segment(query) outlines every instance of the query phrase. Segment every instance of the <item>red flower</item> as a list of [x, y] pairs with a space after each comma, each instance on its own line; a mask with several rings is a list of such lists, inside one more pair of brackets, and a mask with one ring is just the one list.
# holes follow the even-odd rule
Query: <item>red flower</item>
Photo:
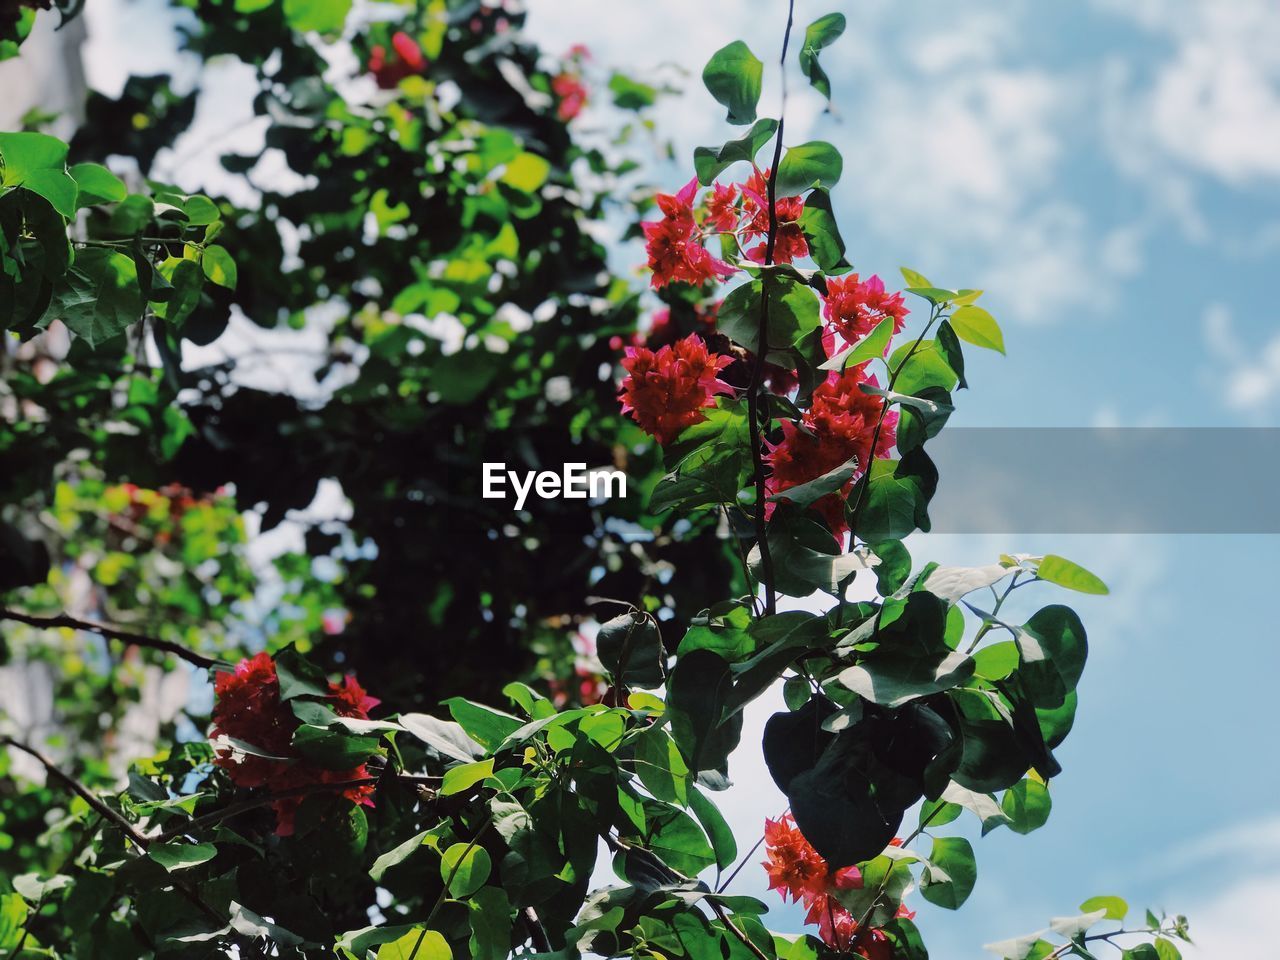
[[796, 826], [792, 814], [786, 813], [777, 820], [766, 819], [764, 833], [767, 860], [763, 864], [770, 879], [769, 888], [780, 891], [784, 899], [789, 895], [793, 901], [807, 903], [826, 896], [829, 868], [826, 862], [809, 843]]
[[[884, 407], [883, 398], [860, 390], [862, 382], [876, 383], [865, 374], [866, 363], [840, 373], [832, 372], [827, 381], [815, 388], [810, 407], [799, 426], [792, 421], [782, 421], [783, 440], [771, 446], [765, 458], [773, 471], [766, 481], [767, 492], [773, 495], [816, 478], [857, 456], [860, 468], [843, 488], [818, 500], [811, 508], [821, 514], [838, 540], [848, 531], [843, 502], [872, 458], [871, 444]], [[887, 456], [896, 439], [897, 413], [885, 413], [875, 444], [875, 457]], [[770, 501], [765, 507], [770, 515], [775, 505]]]
[[565, 72], [554, 77], [551, 82], [552, 90], [558, 99], [557, 116], [562, 122], [567, 122], [575, 118], [587, 103], [588, 90], [577, 74]]
[[715, 182], [712, 195], [706, 199], [706, 224], [720, 232], [732, 232], [737, 224], [738, 214], [736, 203], [738, 191], [734, 185], [725, 186]]
[[706, 419], [701, 409], [712, 404], [715, 394], [732, 393], [732, 387], [718, 379], [718, 373], [733, 362], [730, 357], [709, 354], [705, 344], [696, 334], [655, 351], [642, 347], [628, 347], [621, 366], [628, 372], [621, 385], [622, 413], [628, 413], [647, 432], [664, 445], [674, 440], [683, 429]]
[[653, 274], [651, 281], [653, 288], [660, 288], [671, 282], [683, 282], [697, 286], [709, 280], [726, 280], [736, 271], [732, 266], [712, 256], [700, 243], [692, 206], [698, 184], [696, 176], [675, 195], [657, 194], [656, 201], [663, 214], [663, 220], [641, 224], [646, 240], [646, 249]]
[[[212, 714], [213, 726], [209, 737], [215, 741], [224, 736], [251, 745], [270, 755], [266, 757], [242, 753], [228, 745], [216, 745], [214, 762], [226, 771], [236, 785], [248, 788], [265, 787], [273, 794], [319, 783], [334, 783], [369, 778], [369, 770], [363, 765], [347, 770], [330, 770], [296, 758], [292, 749], [292, 737], [299, 724], [290, 707], [280, 699], [280, 687], [275, 665], [269, 654], [261, 652], [240, 662], [231, 673], [219, 673], [215, 679], [216, 703]], [[367, 719], [369, 710], [380, 702], [369, 695], [351, 674], [340, 683], [330, 683], [331, 705], [340, 716]], [[305, 796], [299, 795], [279, 798], [272, 804], [277, 817], [276, 835], [287, 836], [293, 833], [295, 815]], [[372, 805], [373, 784], [357, 784], [341, 790], [341, 795], [353, 803]]]
[[[768, 203], [768, 180], [770, 172], [756, 169], [742, 187], [743, 207], [750, 219], [742, 234], [744, 243], [760, 236], [767, 239], [745, 252], [748, 258], [759, 263], [764, 263], [770, 222]], [[788, 263], [808, 255], [808, 247], [799, 220], [804, 208], [804, 199], [799, 196], [775, 198], [775, 216], [777, 225], [773, 255], [773, 263]]]
[[824, 299], [823, 314], [847, 342], [854, 343], [867, 335], [881, 322], [890, 316], [894, 319], [893, 333], [901, 332], [909, 313], [901, 293], [887, 294], [882, 280], [875, 274], [862, 283], [857, 273], [844, 277], [827, 278], [828, 295]]
[[368, 695], [366, 690], [360, 685], [353, 674], [347, 674], [341, 684], [329, 683], [333, 698], [338, 702], [333, 706], [341, 716], [363, 719], [367, 719], [369, 710], [378, 705], [381, 701]]
[[[622, 350], [626, 346], [647, 347], [653, 351], [665, 345], [675, 343], [680, 337], [680, 325], [673, 321], [670, 308], [664, 307], [654, 312], [651, 323], [647, 331], [637, 332], [626, 338], [616, 335], [610, 338], [610, 348], [616, 350]], [[693, 307], [695, 330], [704, 337], [714, 333], [716, 328], [717, 316], [720, 303], [717, 301], [706, 305]]]
[[424, 72], [427, 62], [418, 43], [404, 31], [398, 31], [393, 35], [391, 43], [394, 56], [389, 58], [385, 47], [379, 44], [372, 47], [367, 66], [381, 89], [394, 89], [406, 77]]
[[[828, 864], [814, 849], [796, 826], [791, 814], [787, 813], [777, 820], [766, 819], [764, 834], [767, 859], [763, 864], [770, 878], [769, 888], [779, 890], [785, 900], [787, 896], [807, 906], [806, 923], [818, 925], [820, 939], [835, 951], [848, 952], [857, 929], [857, 922], [835, 895], [839, 890], [860, 889], [863, 883], [862, 875], [855, 865], [833, 872]], [[869, 929], [859, 940], [856, 954], [872, 960], [890, 960], [892, 953], [887, 937], [879, 929]]]

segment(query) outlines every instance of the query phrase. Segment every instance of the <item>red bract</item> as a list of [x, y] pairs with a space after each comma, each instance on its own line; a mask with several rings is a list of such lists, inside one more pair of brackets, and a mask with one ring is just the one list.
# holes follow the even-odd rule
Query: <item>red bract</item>
[[663, 220], [641, 223], [645, 237], [649, 266], [653, 272], [651, 283], [654, 288], [660, 288], [672, 282], [682, 282], [697, 286], [709, 280], [726, 280], [736, 271], [732, 266], [712, 256], [700, 243], [692, 206], [698, 184], [696, 176], [675, 195], [657, 194], [656, 201], [663, 214]]
[[[768, 179], [771, 171], [755, 169], [746, 183], [741, 186], [744, 211], [750, 218], [742, 233], [743, 243], [759, 237], [766, 238], [765, 241], [746, 251], [746, 256], [755, 262], [763, 263], [767, 251], [767, 237], [770, 225], [768, 202]], [[776, 235], [773, 256], [773, 263], [789, 263], [808, 255], [808, 247], [799, 220], [804, 208], [803, 198], [799, 196], [775, 198]]]
[[[776, 820], [766, 819], [764, 834], [767, 860], [763, 864], [770, 879], [769, 887], [807, 906], [806, 923], [818, 925], [820, 938], [832, 949], [848, 952], [858, 925], [835, 895], [839, 890], [860, 889], [863, 882], [861, 872], [854, 865], [834, 872], [796, 827], [792, 814], [788, 813]], [[859, 942], [856, 955], [878, 960], [891, 957], [891, 952], [882, 951], [891, 947], [882, 931], [870, 928]]]
[[720, 232], [732, 232], [736, 226], [738, 218], [737, 202], [737, 188], [733, 185], [725, 186], [715, 182], [712, 195], [706, 198], [706, 225]]
[[[771, 496], [814, 479], [858, 456], [859, 469], [843, 488], [818, 500], [811, 508], [821, 514], [839, 541], [848, 530], [843, 504], [858, 477], [872, 458], [872, 441], [875, 436], [875, 457], [887, 456], [896, 439], [897, 413], [886, 413], [877, 436], [875, 431], [885, 405], [882, 397], [861, 391], [861, 383], [876, 383], [875, 378], [866, 377], [866, 363], [840, 373], [832, 372], [827, 381], [814, 389], [810, 409], [803, 414], [802, 427], [791, 421], [782, 421], [783, 439], [770, 447], [765, 458], [772, 470], [765, 487]], [[771, 501], [765, 508], [771, 515], [774, 505]]]
[[[313, 785], [367, 779], [370, 773], [364, 765], [345, 770], [332, 770], [298, 759], [292, 750], [292, 737], [299, 724], [288, 704], [280, 700], [280, 686], [274, 662], [266, 652], [261, 652], [240, 662], [231, 673], [219, 673], [215, 679], [216, 701], [212, 716], [211, 740], [227, 737], [258, 748], [269, 757], [244, 753], [228, 745], [216, 744], [215, 763], [226, 771], [236, 785], [248, 788], [265, 787], [275, 794]], [[370, 696], [351, 674], [340, 683], [330, 683], [330, 706], [341, 716], [364, 719], [379, 700]], [[277, 819], [276, 835], [285, 836], [293, 834], [295, 814], [306, 795], [277, 798], [273, 804]], [[339, 793], [352, 802], [372, 806], [373, 784], [352, 784]]]
[[642, 347], [629, 347], [621, 364], [627, 372], [621, 387], [622, 413], [628, 413], [648, 433], [664, 445], [675, 439], [684, 428], [707, 419], [701, 409], [712, 404], [715, 394], [732, 393], [732, 387], [718, 379], [719, 372], [732, 363], [732, 358], [710, 354], [704, 342], [695, 334], [655, 351]]
[[378, 86], [383, 89], [394, 89], [401, 81], [409, 76], [424, 72], [427, 62], [418, 43], [404, 31], [398, 31], [393, 36], [391, 41], [393, 56], [389, 57], [386, 48], [381, 45], [375, 45], [371, 49], [367, 67], [374, 76]]
[[845, 277], [827, 278], [828, 293], [824, 300], [823, 315], [848, 343], [854, 343], [869, 334], [880, 322], [891, 316], [894, 321], [893, 330], [895, 334], [901, 331], [909, 313], [901, 293], [887, 294], [882, 280], [874, 275], [863, 282], [856, 273]]
[[561, 121], [567, 122], [575, 118], [587, 103], [588, 89], [577, 74], [566, 72], [554, 77], [551, 82], [552, 89], [558, 100], [557, 115]]

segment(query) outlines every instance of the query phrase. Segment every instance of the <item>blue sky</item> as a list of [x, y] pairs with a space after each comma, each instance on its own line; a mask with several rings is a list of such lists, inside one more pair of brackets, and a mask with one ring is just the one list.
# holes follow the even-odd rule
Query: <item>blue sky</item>
[[[979, 287], [1005, 329], [1008, 358], [973, 350], [955, 424], [1027, 426], [1277, 426], [1280, 419], [1280, 341], [1273, 278], [1280, 251], [1280, 8], [1268, 0], [1086, 0], [1071, 4], [862, 0], [855, 5], [798, 0], [798, 27], [835, 8], [849, 16], [849, 31], [824, 56], [841, 116], [833, 121], [797, 76], [788, 110], [788, 141], [829, 138], [845, 153], [845, 176], [834, 194], [854, 263], [893, 282], [898, 264], [913, 266], [941, 285]], [[981, 565], [1006, 552], [1060, 552], [1096, 570], [1113, 588], [1110, 598], [1063, 597], [1047, 587], [1024, 602], [1072, 602], [1089, 626], [1092, 648], [1076, 730], [1060, 752], [1065, 773], [1053, 782], [1054, 812], [1048, 826], [1026, 838], [1000, 830], [977, 843], [980, 881], [971, 901], [956, 915], [922, 903], [918, 920], [938, 957], [978, 956], [981, 944], [1039, 928], [1096, 893], [1189, 914], [1204, 958], [1274, 958], [1268, 924], [1280, 896], [1280, 816], [1271, 691], [1280, 672], [1273, 597], [1280, 545], [1272, 536], [1117, 536], [925, 537], [910, 543], [915, 559]], [[651, 178], [674, 189], [688, 179], [690, 149], [736, 135], [696, 79], [702, 62], [728, 40], [744, 38], [773, 71], [785, 5], [746, 0], [647, 0], [643, 3], [531, 0], [530, 31], [551, 52], [586, 41], [602, 72], [615, 65], [641, 77], [671, 77], [673, 63], [693, 67], [684, 96], [667, 101], [660, 127], [677, 141], [682, 165], [655, 165]], [[89, 3], [89, 75], [100, 88], [118, 88], [126, 63], [140, 70], [169, 69], [174, 55], [147, 15], [151, 4]], [[247, 118], [249, 77], [227, 64], [211, 75], [191, 142], [252, 149], [261, 134]], [[753, 748], [738, 757], [729, 812], [746, 849], [766, 816], [783, 808]], [[182, 146], [166, 160], [188, 187], [235, 191], [215, 167], [193, 162]], [[1186, 466], [1205, 475], [1205, 496], [1220, 496], [1228, 466], [1211, 460]], [[763, 895], [763, 872], [752, 867], [737, 880], [738, 891]], [[771, 918], [780, 929], [799, 929], [800, 915], [785, 909]], [[758, 730], [775, 702], [751, 711], [748, 730]], [[577, 122], [585, 131], [604, 118], [593, 107]]]

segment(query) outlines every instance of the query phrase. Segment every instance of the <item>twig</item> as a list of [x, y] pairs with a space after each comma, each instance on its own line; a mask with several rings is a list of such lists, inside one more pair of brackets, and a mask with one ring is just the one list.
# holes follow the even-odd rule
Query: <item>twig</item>
[[721, 905], [711, 898], [706, 899], [717, 916], [733, 934], [740, 941], [760, 960], [771, 960], [739, 927], [738, 929]]
[[204, 669], [211, 668], [223, 661], [203, 655], [171, 641], [147, 636], [88, 621], [80, 620], [65, 614], [50, 617], [36, 616], [5, 608], [0, 608], [0, 620], [10, 620], [41, 629], [68, 628], [95, 633], [107, 639], [168, 653]]
[[[162, 842], [192, 833], [203, 828], [244, 813], [270, 805], [279, 800], [329, 791], [342, 791], [349, 788], [376, 784], [383, 778], [370, 776], [348, 780], [308, 784], [245, 800], [194, 819], [150, 837], [157, 842]], [[401, 774], [394, 777], [403, 782], [421, 784], [439, 784], [441, 777]]]
[[[770, 280], [767, 271], [761, 278], [761, 304], [756, 354], [748, 391], [748, 411], [751, 436], [754, 483], [756, 495], [755, 518], [756, 537], [761, 556], [761, 579], [765, 588], [765, 611], [768, 616], [776, 613], [776, 596], [771, 552], [767, 541], [765, 481], [762, 449], [763, 439], [759, 415], [759, 395], [762, 389], [764, 367], [769, 350], [768, 335]], [[786, 58], [794, 17], [794, 0], [789, 0], [787, 20], [780, 58], [782, 93], [772, 163], [767, 184], [767, 197], [769, 225], [766, 240], [764, 262], [766, 268], [773, 264], [778, 230], [776, 203], [776, 183], [782, 155], [787, 91], [786, 78]]]
[[59, 780], [84, 801], [100, 816], [109, 821], [140, 849], [145, 851], [150, 840], [137, 831], [135, 827], [119, 813], [110, 807], [73, 777], [60, 769], [49, 758], [36, 748], [7, 736], [0, 736], [0, 743], [26, 753], [35, 759], [44, 767], [48, 774]]
[[537, 951], [543, 953], [550, 953], [553, 949], [545, 929], [533, 907], [527, 906], [520, 912], [529, 931], [531, 942]]

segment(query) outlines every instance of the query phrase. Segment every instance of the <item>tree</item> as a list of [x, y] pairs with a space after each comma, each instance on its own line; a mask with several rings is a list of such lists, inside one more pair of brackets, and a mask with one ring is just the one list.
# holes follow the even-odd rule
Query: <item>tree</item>
[[[23, 656], [62, 663], [90, 635], [126, 656], [61, 681], [62, 724], [80, 746], [57, 756], [7, 731], [8, 756], [37, 767], [44, 786], [15, 771], [0, 809], [20, 840], [1, 856], [16, 879], [0, 900], [0, 947], [14, 956], [192, 956], [503, 957], [511, 953], [705, 957], [927, 956], [904, 898], [914, 883], [929, 905], [958, 909], [977, 880], [972, 845], [939, 829], [970, 810], [989, 828], [1029, 832], [1044, 822], [1088, 649], [1083, 625], [1068, 607], [1049, 604], [1021, 625], [1000, 619], [1008, 595], [1036, 583], [1105, 593], [1098, 578], [1062, 557], [1003, 556], [985, 568], [914, 567], [902, 540], [927, 526], [937, 472], [925, 451], [964, 386], [963, 344], [1003, 351], [1003, 336], [975, 290], [941, 288], [905, 268], [906, 296], [851, 271], [830, 200], [843, 164], [831, 143], [784, 144], [786, 92], [778, 118], [757, 118], [763, 63], [739, 40], [715, 53], [702, 80], [743, 136], [694, 152], [694, 176], [641, 225], [652, 284], [667, 304], [642, 335], [634, 332], [641, 294], [611, 275], [584, 223], [605, 216], [629, 161], [575, 143], [571, 128], [586, 95], [580, 49], [548, 68], [501, 8], [440, 0], [367, 25], [344, 3], [236, 3], [197, 2], [189, 47], [205, 58], [232, 55], [256, 67], [268, 148], [281, 150], [303, 186], [285, 191], [262, 183], [253, 209], [152, 181], [135, 190], [97, 161], [126, 154], [143, 174], [194, 114], [164, 78], [135, 78], [119, 101], [96, 99], [71, 145], [33, 131], [0, 134], [0, 311], [9, 329], [48, 352], [60, 327], [71, 334], [66, 358], [9, 357], [2, 616]], [[746, 705], [780, 682], [789, 708], [770, 719], [761, 748], [791, 808], [762, 835], [774, 888], [804, 903], [818, 935], [789, 938], [765, 928], [767, 905], [727, 890], [745, 856], [710, 796], [726, 787]], [[142, 662], [211, 672], [215, 695], [207, 736], [166, 728], [154, 757], [133, 757], [125, 788], [94, 754], [96, 725], [140, 684]], [[261, 326], [330, 324], [316, 399], [252, 388], [237, 363], [191, 368], [182, 344], [210, 344], [238, 312]], [[571, 461], [625, 465], [636, 496], [587, 508], [577, 500], [499, 515], [475, 496], [481, 463], [517, 459], [531, 469]], [[1117, 939], [1131, 956], [1175, 957], [1187, 923], [1148, 915], [1146, 927], [1094, 932], [1128, 907], [1105, 896], [1041, 934], [995, 946], [1004, 958], [1080, 956]], [[336, 477], [353, 508], [350, 521], [308, 529], [305, 554], [280, 557], [271, 579], [249, 565], [239, 510], [255, 509], [267, 528], [309, 503], [322, 479]], [[830, 97], [820, 53], [845, 30], [843, 15], [820, 17], [794, 45], [788, 14], [780, 57]], [[326, 79], [319, 38], [344, 36], [382, 93], [363, 99]], [[573, 691], [569, 627], [597, 615], [594, 674]], [[608, 84], [619, 107], [645, 110], [661, 91], [616, 74]], [[65, 613], [69, 572], [85, 581], [106, 624]], [[611, 850], [622, 886], [589, 889], [600, 842]], [[780, 597], [827, 596], [817, 609], [779, 612]], [[876, 600], [848, 599], [857, 577], [876, 580]], [[41, 814], [68, 796], [58, 831], [44, 831]], [[248, 174], [260, 158], [223, 156], [226, 169]]]

